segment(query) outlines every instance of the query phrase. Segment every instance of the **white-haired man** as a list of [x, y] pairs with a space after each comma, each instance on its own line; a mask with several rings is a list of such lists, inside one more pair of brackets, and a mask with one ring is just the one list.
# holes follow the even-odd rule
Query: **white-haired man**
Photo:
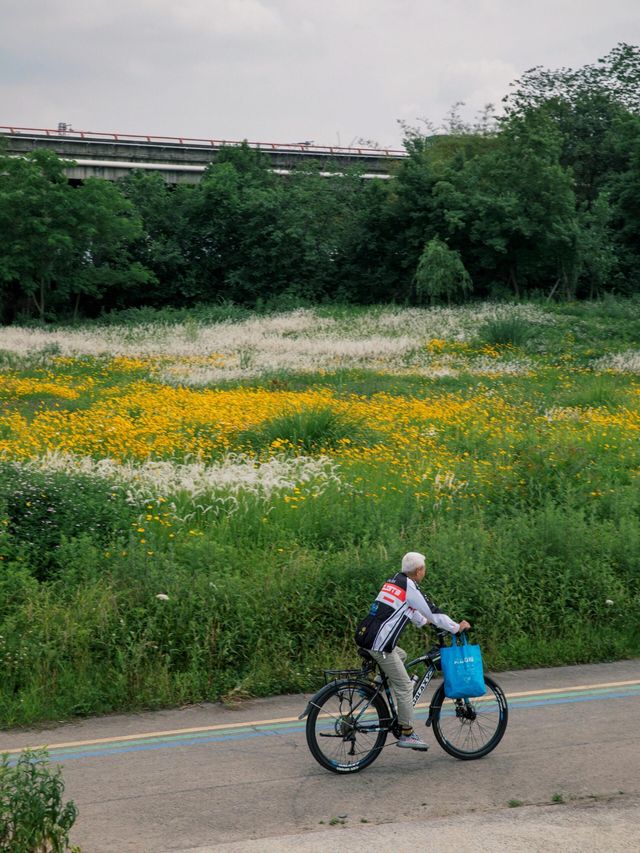
[[417, 552], [409, 552], [402, 557], [401, 571], [385, 582], [367, 615], [357, 627], [355, 638], [358, 646], [367, 650], [385, 673], [395, 697], [401, 734], [397, 743], [398, 747], [427, 750], [428, 746], [414, 730], [413, 723], [412, 683], [404, 665], [407, 653], [396, 645], [401, 633], [409, 621], [420, 628], [429, 623], [454, 634], [471, 628], [467, 621], [455, 622], [420, 592], [418, 585], [426, 573], [425, 556]]

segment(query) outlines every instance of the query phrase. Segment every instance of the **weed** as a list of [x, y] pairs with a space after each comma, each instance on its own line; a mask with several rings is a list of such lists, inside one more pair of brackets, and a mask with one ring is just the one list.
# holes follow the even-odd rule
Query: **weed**
[[2, 756], [0, 767], [0, 849], [20, 853], [31, 853], [35, 851], [60, 851], [69, 850], [68, 834], [76, 819], [78, 811], [73, 801], [63, 802], [64, 785], [59, 767], [53, 770], [48, 766], [46, 750], [34, 751], [26, 750], [20, 754], [14, 765], [7, 754]]
[[238, 354], [239, 360], [239, 365], [242, 370], [249, 370], [252, 366], [255, 360], [257, 351], [255, 347], [251, 346], [245, 346], [239, 350]]
[[515, 799], [510, 799], [508, 802], [508, 806], [511, 808], [516, 808], [521, 806], [525, 803], [521, 800], [517, 799], [513, 798]]
[[250, 315], [248, 309], [235, 305], [227, 300], [212, 304], [200, 304], [188, 309], [168, 307], [158, 309], [149, 307], [131, 308], [110, 312], [101, 316], [96, 322], [87, 324], [91, 329], [96, 324], [104, 326], [138, 326], [153, 323], [173, 326], [185, 323], [205, 323], [239, 321], [244, 319]]
[[242, 707], [243, 704], [252, 698], [250, 691], [241, 686], [236, 686], [220, 697], [220, 701], [228, 708], [232, 710], [236, 710]]
[[514, 314], [507, 317], [500, 317], [487, 321], [478, 331], [478, 337], [482, 343], [497, 346], [510, 345], [516, 347], [523, 347], [532, 336], [532, 329], [530, 323]]
[[613, 409], [623, 404], [627, 398], [627, 385], [623, 379], [617, 376], [608, 374], [593, 374], [581, 378], [574, 387], [566, 390], [561, 394], [559, 403], [566, 407], [589, 408], [598, 408], [602, 407]]
[[108, 483], [87, 475], [78, 474], [70, 476], [59, 472], [42, 472], [28, 471], [17, 465], [0, 463], [0, 505], [4, 510], [7, 529], [21, 548], [40, 578], [46, 577], [60, 567], [59, 552], [64, 541], [75, 537], [90, 536], [97, 543], [107, 543], [117, 531], [127, 530], [126, 517], [131, 518], [132, 510], [128, 508], [123, 491], [110, 487]]
[[256, 428], [239, 433], [237, 443], [258, 453], [263, 450], [292, 452], [304, 454], [323, 453], [337, 449], [345, 444], [358, 445], [373, 444], [380, 436], [365, 424], [364, 419], [337, 411], [328, 406], [324, 407], [318, 406], [299, 410], [292, 410], [270, 420]]

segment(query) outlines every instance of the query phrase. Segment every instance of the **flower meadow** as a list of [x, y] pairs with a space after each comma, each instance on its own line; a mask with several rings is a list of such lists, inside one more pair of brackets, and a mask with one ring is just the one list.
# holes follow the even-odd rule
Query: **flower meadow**
[[[0, 328], [0, 716], [3, 726], [99, 712], [312, 689], [321, 668], [354, 662], [352, 632], [385, 577], [395, 571], [405, 550], [421, 550], [429, 556], [425, 589], [453, 618], [468, 618], [493, 668], [605, 660], [640, 653], [640, 305], [630, 300], [563, 305], [484, 305], [445, 309], [321, 308], [214, 323], [194, 317], [49, 329]], [[406, 646], [417, 651], [423, 638], [409, 631]]]

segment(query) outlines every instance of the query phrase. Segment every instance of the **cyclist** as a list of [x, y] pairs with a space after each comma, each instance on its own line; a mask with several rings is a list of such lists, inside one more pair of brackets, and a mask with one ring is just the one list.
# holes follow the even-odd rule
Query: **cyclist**
[[367, 651], [385, 673], [396, 698], [398, 721], [401, 733], [396, 746], [426, 751], [429, 747], [414, 730], [413, 721], [412, 683], [404, 665], [407, 654], [396, 644], [408, 621], [419, 627], [431, 623], [442, 629], [455, 634], [471, 627], [467, 621], [455, 622], [420, 592], [418, 585], [426, 574], [425, 556], [417, 552], [409, 552], [402, 557], [401, 571], [385, 582], [366, 616], [357, 627], [355, 637], [357, 645]]

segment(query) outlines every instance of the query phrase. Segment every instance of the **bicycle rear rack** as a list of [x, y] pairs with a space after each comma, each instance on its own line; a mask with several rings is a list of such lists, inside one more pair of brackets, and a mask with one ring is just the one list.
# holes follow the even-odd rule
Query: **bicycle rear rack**
[[373, 666], [356, 669], [348, 669], [326, 670], [323, 671], [325, 682], [326, 685], [334, 681], [367, 678], [374, 668]]

